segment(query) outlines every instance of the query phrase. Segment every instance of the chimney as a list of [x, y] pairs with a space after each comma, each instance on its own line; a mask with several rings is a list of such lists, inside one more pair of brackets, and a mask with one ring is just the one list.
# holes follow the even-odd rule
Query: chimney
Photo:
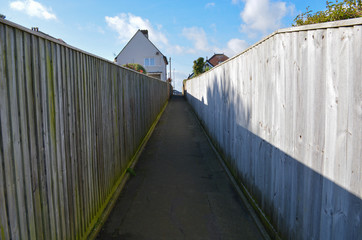
[[141, 30], [141, 32], [146, 36], [144, 37], [148, 38], [148, 30]]

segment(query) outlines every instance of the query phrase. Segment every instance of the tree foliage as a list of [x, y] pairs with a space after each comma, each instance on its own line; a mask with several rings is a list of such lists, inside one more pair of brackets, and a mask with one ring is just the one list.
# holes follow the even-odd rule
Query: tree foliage
[[338, 2], [338, 0], [335, 3], [326, 1], [326, 11], [321, 11], [314, 13], [307, 7], [306, 12], [299, 14], [294, 20], [293, 26], [297, 26], [310, 24], [341, 20], [346, 19], [362, 17], [362, 5], [361, 0], [343, 0], [342, 2]]
[[194, 63], [193, 68], [194, 76], [196, 76], [204, 72], [204, 66], [205, 64], [204, 59], [203, 57], [199, 57], [198, 59], [193, 62]]
[[141, 65], [136, 63], [127, 63], [129, 64], [122, 65], [122, 66], [136, 71], [142, 73], [147, 74], [147, 72], [145, 68]]

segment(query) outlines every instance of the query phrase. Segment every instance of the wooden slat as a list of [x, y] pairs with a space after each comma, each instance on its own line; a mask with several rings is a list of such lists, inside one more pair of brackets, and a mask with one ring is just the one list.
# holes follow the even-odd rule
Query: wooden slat
[[36, 133], [35, 101], [34, 88], [34, 77], [33, 72], [35, 72], [33, 61], [33, 37], [29, 34], [25, 34], [24, 54], [25, 68], [26, 94], [26, 100], [25, 98], [27, 114], [28, 137], [29, 141], [28, 145], [29, 149], [29, 162], [30, 166], [24, 170], [31, 172], [27, 174], [29, 174], [31, 178], [26, 181], [31, 184], [29, 197], [29, 201], [32, 201], [33, 209], [31, 210], [33, 213], [29, 214], [30, 233], [31, 232], [35, 231], [35, 237], [33, 233], [31, 238], [41, 238], [43, 230], [42, 229], [41, 202], [40, 196], [38, 176], [37, 147], [36, 148], [37, 140], [35, 139]]
[[88, 223], [91, 221], [88, 210], [89, 208], [89, 199], [88, 194], [89, 196], [88, 189], [89, 191], [88, 179], [87, 174], [88, 176], [88, 163], [89, 159], [87, 155], [88, 151], [87, 144], [87, 129], [86, 110], [88, 107], [86, 104], [85, 94], [87, 77], [86, 73], [87, 69], [85, 57], [87, 57], [83, 54], [81, 54], [80, 57], [81, 70], [80, 87], [80, 94], [81, 110], [80, 114], [81, 118], [81, 124], [82, 134], [81, 132], [82, 142], [81, 148], [82, 150], [82, 159], [83, 163], [82, 172], [82, 181], [83, 191], [82, 191], [84, 215], [84, 232], [86, 231]]
[[73, 140], [72, 144], [73, 152], [72, 167], [73, 171], [73, 181], [74, 187], [73, 191], [74, 197], [74, 203], [76, 234], [76, 238], [80, 238], [82, 230], [81, 210], [80, 201], [80, 191], [79, 180], [80, 176], [79, 171], [81, 160], [79, 154], [80, 151], [79, 146], [80, 145], [79, 138], [79, 127], [78, 112], [79, 108], [78, 103], [79, 105], [78, 90], [78, 74], [79, 68], [78, 57], [79, 53], [75, 51], [72, 55], [72, 66], [71, 64], [72, 72], [72, 89], [71, 89], [73, 97], [72, 100], [72, 121], [71, 123], [73, 128], [72, 131], [72, 135]]
[[46, 194], [48, 201], [48, 220], [50, 223], [50, 238], [55, 239], [57, 234], [56, 223], [56, 214], [55, 212], [53, 187], [55, 183], [53, 179], [52, 163], [51, 140], [52, 135], [49, 116], [51, 115], [49, 101], [50, 95], [48, 85], [49, 85], [48, 78], [49, 76], [48, 71], [50, 71], [48, 64], [49, 59], [47, 54], [49, 54], [48, 45], [47, 47], [48, 42], [41, 39], [39, 39], [40, 65], [40, 81], [42, 101], [41, 103], [42, 119], [43, 124], [42, 127], [42, 135], [44, 151], [44, 176], [45, 186], [44, 193]]
[[96, 159], [95, 167], [96, 175], [97, 183], [96, 181], [97, 187], [97, 204], [98, 202], [97, 208], [101, 207], [102, 202], [102, 198], [104, 189], [102, 187], [102, 178], [101, 173], [103, 169], [102, 168], [102, 141], [103, 138], [102, 133], [102, 110], [101, 91], [97, 91], [97, 89], [100, 89], [102, 85], [101, 84], [101, 62], [97, 61], [97, 69], [100, 69], [99, 70], [96, 74], [96, 80], [94, 88], [95, 93], [94, 91], [95, 96], [93, 97], [97, 100], [94, 102], [95, 108], [95, 124], [94, 126], [96, 134]]
[[78, 186], [78, 205], [80, 229], [80, 233], [85, 231], [85, 221], [86, 215], [85, 217], [84, 191], [84, 187], [85, 189], [83, 178], [84, 180], [84, 149], [83, 142], [84, 144], [83, 133], [83, 129], [82, 125], [84, 124], [82, 116], [82, 73], [83, 75], [82, 66], [82, 54], [77, 52], [76, 57], [76, 67], [77, 65], [76, 72], [75, 82], [76, 92], [76, 124], [77, 128], [76, 129], [77, 157], [77, 172], [78, 180], [77, 178]]
[[[31, 173], [31, 167], [29, 149], [28, 127], [28, 123], [27, 108], [26, 104], [27, 100], [26, 92], [27, 77], [30, 77], [29, 69], [31, 65], [27, 62], [25, 62], [25, 57], [29, 62], [29, 58], [24, 56], [25, 54], [29, 55], [30, 52], [24, 53], [24, 45], [27, 45], [23, 36], [23, 32], [16, 31], [17, 46], [16, 46], [18, 54], [17, 55], [17, 76], [18, 80], [19, 100], [19, 105], [22, 148], [22, 159], [23, 171], [21, 174], [24, 178], [25, 197], [24, 201], [26, 202], [27, 224], [28, 229], [27, 230], [30, 238], [36, 238], [36, 233], [34, 217], [33, 198], [32, 194]], [[31, 85], [27, 87], [32, 87]]]
[[59, 123], [57, 122], [59, 114], [57, 107], [58, 92], [57, 85], [57, 70], [58, 72], [57, 66], [56, 45], [50, 42], [47, 46], [49, 53], [46, 55], [50, 57], [47, 59], [48, 66], [47, 70], [48, 74], [48, 87], [49, 105], [50, 135], [52, 172], [53, 187], [54, 203], [54, 207], [56, 219], [56, 235], [58, 239], [62, 239], [64, 232], [62, 232], [62, 220], [65, 218], [62, 214], [62, 207], [60, 203], [61, 193], [62, 185], [61, 176], [60, 172], [59, 167], [58, 151], [60, 151], [60, 144], [57, 143], [57, 133], [60, 129], [59, 128]]
[[59, 46], [50, 43], [51, 53], [52, 82], [51, 87], [53, 88], [49, 89], [53, 92], [52, 107], [52, 111], [51, 121], [53, 132], [52, 140], [53, 146], [52, 148], [53, 152], [53, 168], [55, 185], [56, 187], [54, 191], [56, 192], [56, 211], [58, 220], [57, 223], [57, 236], [60, 240], [65, 238], [65, 223], [64, 202], [63, 198], [64, 194], [63, 180], [62, 151], [62, 145], [63, 141], [61, 139], [62, 130], [61, 128], [62, 116], [62, 112], [58, 103], [62, 100], [60, 95], [62, 90], [61, 86], [59, 87], [58, 81], [60, 81], [61, 72], [60, 65], [60, 51]]
[[84, 134], [85, 157], [86, 165], [85, 173], [86, 189], [85, 197], [87, 201], [86, 212], [87, 210], [87, 215], [86, 228], [87, 228], [92, 219], [92, 210], [91, 193], [92, 189], [91, 184], [91, 176], [90, 172], [91, 162], [92, 161], [91, 156], [91, 149], [89, 145], [91, 138], [89, 130], [90, 123], [89, 125], [90, 118], [89, 113], [90, 108], [88, 100], [88, 96], [89, 92], [88, 85], [90, 80], [89, 77], [89, 71], [88, 58], [85, 54], [83, 57], [84, 74], [83, 83], [83, 98], [84, 122], [83, 124], [85, 125]]
[[65, 60], [65, 51], [64, 47], [60, 46], [57, 49], [57, 85], [58, 93], [56, 113], [57, 113], [57, 130], [58, 128], [57, 142], [59, 145], [59, 151], [57, 152], [58, 164], [58, 169], [60, 177], [62, 183], [62, 187], [60, 190], [60, 203], [63, 219], [61, 219], [62, 223], [62, 227], [63, 237], [70, 240], [71, 233], [70, 235], [69, 214], [68, 189], [68, 185], [67, 164], [66, 160], [68, 156], [66, 152], [66, 142], [67, 134], [65, 126], [67, 122], [66, 99], [67, 98], [66, 85]]
[[[6, 61], [6, 55], [4, 54], [0, 58], [0, 134], [1, 138], [0, 155], [0, 219], [0, 236], [5, 239], [10, 239], [11, 234], [11, 227], [8, 222], [10, 217], [8, 216], [11, 205], [9, 207], [7, 201], [13, 199], [6, 198], [6, 194], [12, 189], [8, 189], [8, 185], [10, 187], [10, 182], [7, 182], [9, 174], [6, 170], [8, 165], [7, 162], [11, 159], [10, 155], [11, 155], [10, 149], [11, 145], [10, 132], [9, 111], [9, 107], [7, 83], [6, 68], [7, 70]], [[0, 25], [0, 53], [6, 53], [6, 44], [5, 46], [6, 39], [5, 30], [5, 26]]]
[[[32, 73], [34, 97], [34, 126], [35, 136], [36, 156], [37, 164], [33, 167], [37, 166], [37, 169], [33, 169], [34, 184], [38, 187], [35, 188], [36, 205], [38, 210], [37, 213], [37, 218], [39, 221], [37, 227], [39, 233], [39, 238], [45, 239], [50, 238], [50, 224], [48, 212], [48, 203], [46, 193], [46, 184], [44, 158], [44, 152], [42, 130], [42, 117], [43, 113], [41, 107], [42, 97], [41, 93], [40, 72], [40, 49], [39, 38], [32, 36], [32, 41], [33, 51], [32, 55], [33, 69]], [[39, 213], [41, 214], [41, 219], [39, 214]]]
[[97, 61], [91, 58], [90, 59], [91, 65], [90, 69], [92, 78], [92, 80], [89, 85], [90, 101], [90, 122], [91, 134], [92, 138], [90, 141], [92, 163], [91, 170], [91, 174], [93, 189], [92, 200], [93, 198], [92, 204], [93, 202], [93, 211], [92, 216], [94, 216], [98, 207], [99, 203], [98, 194], [98, 187], [97, 182], [98, 184], [97, 171], [97, 145], [96, 122], [96, 101], [95, 88], [97, 80], [97, 76], [95, 70], [97, 67]]
[[65, 103], [66, 119], [65, 123], [66, 141], [66, 161], [68, 172], [67, 171], [68, 187], [68, 192], [67, 192], [69, 204], [69, 219], [70, 231], [71, 239], [75, 239], [77, 230], [76, 223], [76, 213], [75, 196], [74, 192], [75, 190], [74, 186], [75, 178], [74, 160], [75, 156], [74, 149], [74, 135], [73, 112], [73, 90], [72, 86], [73, 72], [72, 63], [73, 65], [72, 53], [69, 49], [65, 49], [65, 65], [66, 81], [63, 83], [66, 84], [66, 88], [67, 98], [65, 98]]
[[[5, 29], [6, 35], [6, 54], [7, 70], [8, 96], [9, 108], [7, 115], [9, 123], [3, 125], [9, 128], [8, 136], [5, 135], [5, 145], [4, 149], [10, 153], [6, 153], [5, 170], [8, 174], [6, 181], [8, 183], [7, 187], [9, 199], [8, 201], [9, 205], [9, 219], [12, 230], [11, 237], [18, 238], [23, 237], [25, 233], [24, 229], [25, 219], [24, 212], [25, 212], [23, 199], [21, 197], [23, 192], [22, 181], [20, 181], [19, 171], [21, 158], [20, 153], [19, 121], [18, 122], [17, 99], [16, 79], [15, 66], [16, 62], [15, 55], [15, 48], [14, 29], [8, 28]], [[24, 211], [19, 216], [19, 207]], [[19, 206], [19, 199], [22, 204], [22, 206]], [[19, 192], [21, 196], [18, 196]]]

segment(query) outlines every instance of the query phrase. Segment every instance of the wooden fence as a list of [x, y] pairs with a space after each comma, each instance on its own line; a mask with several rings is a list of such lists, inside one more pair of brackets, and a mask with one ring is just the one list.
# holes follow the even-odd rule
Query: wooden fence
[[210, 136], [240, 183], [255, 201], [283, 238], [288, 239], [361, 239], [362, 233], [362, 18], [279, 30], [228, 61], [200, 76], [186, 82], [187, 98]]
[[76, 239], [85, 238], [93, 228], [128, 167], [130, 161], [167, 100], [167, 87], [166, 83], [118, 66], [113, 63], [74, 48], [40, 33], [36, 33], [5, 20], [0, 20], [0, 239]]

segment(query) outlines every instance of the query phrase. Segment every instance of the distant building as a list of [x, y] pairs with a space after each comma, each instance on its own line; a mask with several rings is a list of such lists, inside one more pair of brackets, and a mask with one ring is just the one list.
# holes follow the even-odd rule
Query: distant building
[[[203, 69], [205, 70], [208, 67], [210, 69], [223, 62], [229, 59], [229, 57], [228, 57], [222, 53], [220, 54], [213, 53], [215, 54], [209, 59], [206, 58], [205, 64]], [[192, 79], [190, 78], [194, 77], [194, 73], [192, 72], [188, 77], [187, 79]]]
[[45, 37], [51, 38], [53, 40], [58, 41], [62, 43], [66, 44], [66, 42], [59, 38], [56, 38], [48, 34], [41, 31], [40, 31], [38, 27], [32, 27], [31, 30], [38, 33], [39, 34], [43, 35]]
[[116, 64], [123, 65], [129, 63], [135, 63], [143, 65], [147, 72], [147, 75], [158, 78], [166, 82], [167, 76], [167, 70], [166, 70], [168, 63], [167, 59], [148, 38], [148, 30], [138, 30], [135, 34], [117, 56], [115, 59]]
[[214, 67], [219, 64], [227, 60], [228, 59], [230, 58], [228, 57], [222, 53], [220, 54], [213, 53], [215, 54], [208, 60], [206, 61], [213, 67]]

